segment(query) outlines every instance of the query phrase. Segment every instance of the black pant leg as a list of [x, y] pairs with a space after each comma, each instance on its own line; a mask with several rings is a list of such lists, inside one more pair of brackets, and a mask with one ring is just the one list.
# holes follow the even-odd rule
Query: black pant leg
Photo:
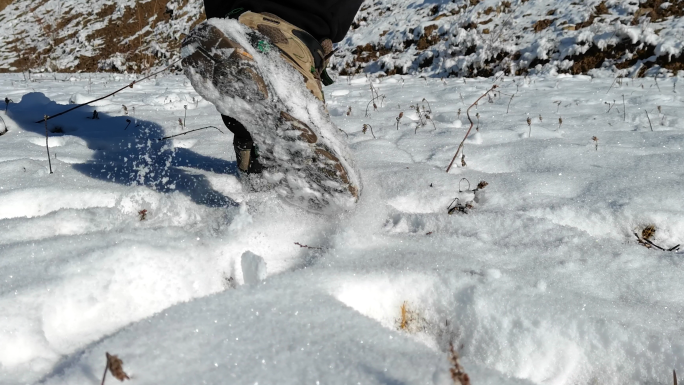
[[251, 135], [242, 124], [235, 119], [226, 115], [222, 115], [222, 118], [225, 125], [234, 135], [233, 145], [243, 148], [244, 147], [251, 148], [253, 141]]
[[306, 31], [320, 41], [329, 38], [335, 43], [341, 41], [348, 31], [358, 10], [364, 0], [223, 0], [204, 0], [207, 18], [217, 17], [221, 18], [238, 14], [243, 11], [266, 12], [274, 14], [294, 25]]

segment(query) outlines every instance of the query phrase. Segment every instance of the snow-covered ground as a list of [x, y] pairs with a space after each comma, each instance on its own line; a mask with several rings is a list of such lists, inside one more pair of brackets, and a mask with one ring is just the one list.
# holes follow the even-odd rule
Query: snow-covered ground
[[[198, 98], [185, 78], [170, 76], [144, 82], [111, 98], [47, 122], [54, 175], [50, 174], [45, 147], [45, 125], [33, 122], [125, 85], [133, 78], [113, 75], [52, 75], [27, 84], [19, 74], [0, 76], [0, 87], [13, 102], [0, 116], [10, 130], [0, 138], [0, 383], [100, 384], [106, 352], [120, 356], [133, 384], [451, 384], [447, 351], [452, 343], [474, 384], [669, 384], [674, 368], [684, 373], [684, 254], [644, 248], [633, 235], [651, 224], [657, 229], [653, 242], [667, 249], [684, 242], [684, 119], [682, 78], [623, 80], [577, 76], [446, 80], [392, 77], [371, 80], [384, 99], [373, 109], [368, 78], [342, 79], [326, 90], [329, 111], [340, 128], [346, 131], [366, 188], [355, 210], [335, 217], [316, 216], [285, 204], [271, 193], [244, 194], [236, 177], [232, 139], [212, 105]], [[495, 83], [499, 90], [470, 111], [478, 128], [465, 143], [465, 168], [459, 158], [450, 173], [444, 172], [469, 126], [465, 109]], [[457, 196], [464, 205], [474, 194], [458, 190], [473, 189], [481, 181], [488, 182], [468, 213], [447, 214], [447, 207]], [[161, 142], [157, 138], [211, 125], [223, 130], [207, 129]], [[186, 129], [179, 125], [187, 106]]]
[[[664, 72], [675, 73], [684, 69], [684, 0], [581, 0], [366, 0], [362, 4], [345, 39], [336, 46], [338, 50], [331, 60], [332, 73], [352, 74], [357, 73], [417, 74], [437, 77], [454, 76], [489, 76], [501, 70], [514, 74], [545, 74], [557, 72], [576, 74], [587, 74], [598, 69], [615, 72], [627, 76], [653, 76]], [[16, 71], [85, 72], [90, 71], [145, 72], [151, 67], [164, 67], [177, 58], [180, 42], [192, 27], [204, 18], [203, 2], [199, 0], [40, 0], [13, 0], [5, 9], [0, 1], [0, 72]]]

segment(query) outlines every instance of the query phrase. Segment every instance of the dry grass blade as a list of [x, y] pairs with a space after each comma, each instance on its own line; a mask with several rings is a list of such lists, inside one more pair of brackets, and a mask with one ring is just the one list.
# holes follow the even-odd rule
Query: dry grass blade
[[677, 376], [676, 377], [676, 372], [673, 368], [673, 381], [674, 385], [678, 385]]
[[408, 322], [407, 319], [407, 304], [408, 303], [404, 302], [401, 307], [401, 311], [400, 328], [401, 330], [405, 330], [407, 327]]
[[469, 135], [474, 125], [474, 123], [471, 118], [469, 114], [470, 109], [478, 103], [482, 99], [486, 96], [492, 91], [497, 88], [497, 85], [494, 85], [475, 101], [466, 111], [468, 119], [470, 123], [470, 126], [463, 140], [460, 144], [455, 154], [446, 170], [447, 174], [449, 172], [453, 164], [458, 157], [459, 154], [463, 147], [465, 142]]

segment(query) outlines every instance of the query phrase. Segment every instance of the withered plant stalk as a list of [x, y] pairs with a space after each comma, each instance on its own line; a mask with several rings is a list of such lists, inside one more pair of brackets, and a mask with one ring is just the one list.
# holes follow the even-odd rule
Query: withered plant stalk
[[474, 102], [466, 111], [468, 119], [470, 123], [470, 126], [464, 138], [460, 144], [455, 154], [446, 170], [447, 174], [449, 172], [453, 164], [457, 158], [464, 145], [464, 144], [472, 129], [474, 125], [474, 123], [471, 118], [469, 114], [470, 109], [478, 103], [482, 99], [486, 96], [492, 91], [497, 88], [497, 85], [494, 85]]

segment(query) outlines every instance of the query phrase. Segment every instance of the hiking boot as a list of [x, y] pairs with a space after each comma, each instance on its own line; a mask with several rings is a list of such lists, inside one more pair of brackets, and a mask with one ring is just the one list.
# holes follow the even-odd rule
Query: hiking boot
[[275, 15], [267, 13], [244, 12], [237, 20], [242, 24], [259, 32], [270, 40], [270, 42], [278, 48], [282, 57], [298, 71], [302, 74], [307, 88], [318, 100], [325, 101], [322, 89], [323, 84], [328, 85], [332, 83], [326, 72], [327, 62], [333, 50], [331, 39], [326, 39], [319, 43], [316, 39], [303, 30], [289, 23]]
[[[338, 128], [332, 123], [323, 103], [322, 83], [325, 72], [326, 52], [330, 52], [332, 45], [327, 49], [307, 33], [273, 15], [245, 12], [238, 20], [211, 19], [195, 28], [182, 43], [182, 62], [186, 73], [196, 91], [204, 98], [213, 103], [221, 114], [229, 116], [242, 123], [261, 153], [258, 163], [262, 168], [264, 178], [282, 198], [290, 202], [316, 212], [326, 212], [340, 208], [351, 208], [358, 198], [360, 191], [360, 180], [352, 162], [350, 153]], [[253, 161], [251, 148], [240, 146], [237, 150], [239, 170], [249, 172]]]

